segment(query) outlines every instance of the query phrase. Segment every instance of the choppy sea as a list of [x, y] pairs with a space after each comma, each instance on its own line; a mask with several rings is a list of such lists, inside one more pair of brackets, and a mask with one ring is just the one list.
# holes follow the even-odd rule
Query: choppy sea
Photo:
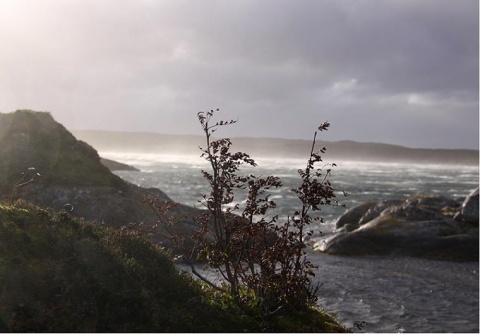
[[[310, 260], [318, 265], [316, 277], [322, 285], [319, 291], [319, 306], [329, 312], [334, 313], [342, 324], [355, 331], [368, 332], [462, 332], [479, 332], [479, 262], [455, 262], [379, 256], [371, 257], [341, 257], [309, 252]], [[319, 215], [324, 218], [324, 223], [314, 227], [317, 232], [312, 239], [320, 239], [333, 230], [335, 221], [345, 210], [363, 202], [402, 198], [414, 195], [441, 195], [453, 198], [464, 198], [479, 185], [479, 170], [478, 166], [336, 161], [329, 180], [337, 191], [337, 200], [341, 206], [323, 207]], [[202, 195], [208, 193], [208, 187], [201, 174], [201, 169], [208, 169], [208, 162], [198, 157], [132, 153], [100, 152], [101, 156], [135, 166], [142, 171], [116, 171], [118, 175], [135, 184], [145, 187], [155, 187], [161, 189], [174, 201], [193, 206], [201, 206], [198, 202]], [[281, 219], [293, 214], [300, 204], [291, 189], [298, 186], [299, 180], [297, 170], [305, 165], [304, 160], [256, 159], [258, 167], [245, 169], [244, 173], [252, 173], [258, 176], [274, 175], [280, 177], [284, 186], [271, 192], [272, 198], [277, 204], [277, 213]], [[360, 331], [353, 323], [366, 322]], [[244, 201], [240, 196], [237, 201]]]

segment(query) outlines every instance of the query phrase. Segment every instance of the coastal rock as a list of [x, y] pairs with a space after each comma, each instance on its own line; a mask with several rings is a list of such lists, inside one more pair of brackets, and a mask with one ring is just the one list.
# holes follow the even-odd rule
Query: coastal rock
[[[0, 114], [0, 199], [11, 201], [21, 198], [37, 205], [65, 211], [72, 215], [90, 220], [96, 220], [103, 224], [119, 227], [136, 223], [135, 228], [141, 229], [150, 227], [160, 219], [144, 200], [145, 195], [164, 201], [172, 201], [165, 193], [157, 189], [145, 189], [127, 182], [114, 174], [103, 164], [96, 150], [86, 143], [78, 140], [48, 113], [21, 110], [7, 114]], [[176, 207], [168, 214], [178, 219], [182, 229], [188, 236], [194, 227], [193, 218], [200, 213], [197, 209], [176, 203]], [[166, 240], [161, 240], [166, 246], [170, 246]]]
[[362, 225], [366, 223], [379, 216], [384, 210], [390, 206], [394, 206], [398, 205], [403, 201], [395, 199], [390, 199], [392, 200], [384, 200], [379, 202], [370, 208], [368, 210], [359, 220], [358, 225]]
[[373, 202], [368, 202], [357, 206], [350, 209], [339, 218], [336, 223], [336, 231], [346, 231], [348, 232], [358, 228], [361, 218], [376, 204]]
[[408, 222], [417, 222], [435, 220], [443, 220], [444, 216], [438, 212], [430, 209], [423, 208], [419, 206], [413, 202], [406, 200], [403, 205], [397, 206], [392, 206], [387, 208], [379, 214], [383, 217], [387, 217]]
[[461, 207], [459, 202], [439, 196], [429, 196], [383, 201], [376, 203], [365, 203], [349, 210], [337, 220], [337, 229], [335, 234], [315, 244], [314, 249], [325, 253], [341, 255], [399, 255], [451, 260], [478, 260], [479, 245], [478, 226], [465, 225], [453, 219], [453, 213]]
[[130, 165], [122, 163], [108, 159], [104, 158], [100, 158], [101, 163], [112, 171], [140, 171], [140, 170]]

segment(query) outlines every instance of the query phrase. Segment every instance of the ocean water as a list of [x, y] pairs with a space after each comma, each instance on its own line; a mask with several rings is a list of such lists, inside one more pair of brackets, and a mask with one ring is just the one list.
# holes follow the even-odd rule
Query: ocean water
[[[362, 330], [353, 330], [365, 332], [479, 332], [479, 262], [458, 262], [436, 261], [413, 258], [383, 257], [347, 257], [326, 255], [315, 252], [309, 252], [310, 260], [319, 266], [315, 277], [322, 285], [319, 291], [319, 306], [331, 313], [335, 313], [339, 321], [347, 327], [353, 327], [354, 323], [366, 322]], [[323, 207], [319, 215], [324, 218], [324, 223], [313, 227], [315, 231], [313, 239], [321, 239], [333, 230], [335, 221], [345, 210], [366, 201], [401, 198], [414, 195], [441, 195], [453, 198], [463, 198], [479, 185], [479, 166], [398, 164], [393, 163], [336, 161], [329, 180], [337, 191], [338, 206]], [[200, 171], [209, 167], [207, 162], [199, 157], [130, 153], [100, 152], [101, 156], [136, 166], [141, 172], [123, 171], [115, 172], [121, 177], [139, 186], [160, 188], [173, 200], [193, 206], [201, 207], [198, 200], [209, 191]], [[297, 169], [304, 168], [305, 160], [256, 159], [258, 167], [244, 169], [244, 173], [252, 173], [258, 176], [274, 175], [281, 178], [283, 186], [271, 192], [272, 198], [277, 204], [277, 211], [273, 213], [284, 219], [293, 214], [300, 204], [290, 189], [299, 185]], [[240, 196], [234, 200], [241, 204], [244, 199]]]

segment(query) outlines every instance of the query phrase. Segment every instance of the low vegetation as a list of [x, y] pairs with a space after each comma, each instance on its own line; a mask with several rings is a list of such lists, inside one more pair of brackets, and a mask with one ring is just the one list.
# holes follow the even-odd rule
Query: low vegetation
[[331, 316], [314, 308], [277, 316], [266, 323], [252, 310], [239, 308], [236, 304], [176, 269], [169, 253], [139, 234], [123, 229], [106, 228], [102, 225], [74, 218], [63, 212], [49, 211], [21, 201], [13, 204], [8, 203], [0, 204], [0, 331], [5, 332], [234, 332], [338, 332], [344, 330]]

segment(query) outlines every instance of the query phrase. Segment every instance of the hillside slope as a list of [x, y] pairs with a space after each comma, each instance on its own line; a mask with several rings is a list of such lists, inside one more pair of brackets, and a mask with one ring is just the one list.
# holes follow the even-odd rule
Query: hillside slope
[[[158, 219], [155, 213], [143, 200], [146, 194], [164, 201], [170, 201], [169, 197], [159, 189], [149, 188], [142, 188], [127, 182], [114, 174], [103, 165], [97, 152], [89, 145], [77, 139], [48, 113], [22, 110], [7, 114], [0, 114], [0, 199], [11, 201], [20, 198], [41, 206], [61, 210], [67, 210], [70, 214], [90, 220], [97, 220], [105, 224], [119, 227], [134, 222], [156, 223]], [[189, 231], [193, 228], [192, 221], [198, 210], [179, 204], [171, 214], [181, 218], [182, 228]]]
[[[165, 332], [220, 331], [219, 326], [228, 315], [218, 308], [209, 304], [199, 289], [188, 277], [178, 274], [168, 255], [164, 253], [155, 245], [128, 231], [102, 228], [94, 224], [79, 220], [63, 213], [50, 212], [27, 204], [12, 206], [0, 205], [0, 332]], [[218, 314], [219, 320], [208, 325], [204, 320], [209, 318], [210, 313]]]
[[0, 204], [0, 332], [215, 332], [249, 332], [270, 331], [337, 332], [345, 330], [327, 314], [314, 309], [276, 318], [271, 323], [268, 329], [264, 329], [259, 320], [230, 304], [223, 304], [188, 276], [177, 271], [169, 254], [164, 252], [160, 247], [134, 232], [109, 228], [74, 218], [62, 212], [49, 211], [21, 202], [14, 205]]

